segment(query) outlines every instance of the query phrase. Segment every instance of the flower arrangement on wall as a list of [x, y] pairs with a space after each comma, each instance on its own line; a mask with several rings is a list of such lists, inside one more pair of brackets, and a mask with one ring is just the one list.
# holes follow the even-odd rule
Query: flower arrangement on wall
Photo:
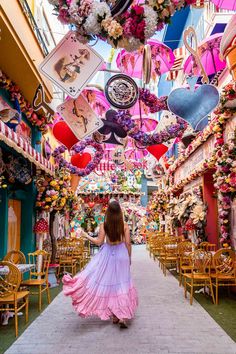
[[228, 143], [221, 146], [216, 153], [217, 157], [216, 168], [216, 173], [214, 174], [215, 186], [218, 191], [219, 211], [219, 218], [221, 238], [220, 239], [221, 245], [227, 247], [230, 243], [230, 222], [231, 200], [235, 199], [236, 193], [236, 130], [234, 136]]
[[[158, 31], [162, 30], [165, 24], [170, 22], [171, 16], [178, 10], [196, 1], [194, 0], [159, 0], [157, 1], [149, 0], [143, 5], [134, 4], [125, 11], [120, 11], [119, 14], [114, 13], [113, 8], [109, 6], [109, 2], [98, 2], [95, 0], [48, 0], [52, 4], [60, 22], [66, 24], [73, 25], [77, 33], [77, 36], [80, 42], [85, 43], [97, 37], [107, 42], [116, 48], [124, 48], [129, 51], [136, 50]], [[110, 3], [114, 6], [114, 1]]]
[[219, 106], [214, 110], [213, 115], [213, 119], [206, 127], [203, 131], [199, 132], [195, 139], [192, 141], [186, 149], [182, 151], [180, 155], [170, 167], [168, 173], [173, 174], [176, 169], [183, 164], [184, 161], [201, 145], [214, 133], [217, 139], [216, 143], [216, 147], [222, 144], [222, 133], [224, 125], [228, 119], [232, 118], [236, 111], [236, 88], [234, 82], [230, 82], [229, 84], [224, 87], [221, 93], [221, 97]]
[[61, 169], [56, 171], [56, 175], [52, 177], [53, 176], [45, 175], [41, 174], [37, 176], [36, 181], [36, 185], [38, 193], [37, 196], [36, 206], [39, 210], [51, 212], [53, 210], [57, 210], [61, 211], [66, 208], [68, 198], [70, 197], [70, 173], [66, 169]]
[[149, 210], [154, 213], [160, 214], [164, 214], [166, 212], [168, 205], [168, 197], [166, 193], [162, 190], [160, 189], [152, 194], [152, 196], [151, 201], [149, 205]]
[[53, 123], [46, 116], [40, 115], [35, 113], [32, 106], [31, 105], [24, 97], [18, 86], [12, 81], [0, 70], [0, 88], [7, 90], [10, 94], [13, 101], [17, 99], [19, 103], [21, 112], [25, 114], [26, 117], [32, 125], [37, 127], [40, 131], [45, 132], [46, 132], [48, 128], [48, 124], [49, 124]]
[[195, 242], [199, 243], [205, 240], [206, 236], [204, 231], [206, 223], [207, 206], [203, 203], [202, 196], [201, 188], [196, 187], [190, 192], [186, 192], [182, 194], [178, 198], [171, 196], [169, 204], [168, 211], [167, 213], [169, 214], [173, 229], [177, 227], [181, 226], [185, 232], [194, 231], [196, 237]]

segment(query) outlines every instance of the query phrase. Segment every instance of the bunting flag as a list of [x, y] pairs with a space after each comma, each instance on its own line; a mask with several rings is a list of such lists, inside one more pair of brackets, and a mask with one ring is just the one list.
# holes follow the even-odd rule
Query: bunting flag
[[166, 78], [167, 81], [172, 81], [176, 80], [177, 77], [179, 72], [181, 69], [182, 64], [186, 54], [186, 48], [184, 47], [179, 47], [181, 48], [177, 48], [173, 51], [175, 56], [175, 60], [173, 65]]

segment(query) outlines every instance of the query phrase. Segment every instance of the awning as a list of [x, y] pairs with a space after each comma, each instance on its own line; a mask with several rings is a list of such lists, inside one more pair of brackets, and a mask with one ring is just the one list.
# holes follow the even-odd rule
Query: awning
[[22, 155], [31, 162], [38, 168], [39, 168], [52, 175], [54, 173], [54, 169], [53, 165], [38, 152], [24, 139], [12, 130], [4, 123], [0, 121], [0, 141], [2, 141], [7, 145]]
[[186, 50], [185, 47], [179, 47], [181, 48], [176, 48], [173, 52], [175, 56], [175, 60], [173, 65], [170, 71], [169, 72], [168, 76], [166, 78], [167, 81], [172, 81], [176, 80], [177, 77], [180, 70], [182, 70], [182, 65], [184, 58], [186, 54]]

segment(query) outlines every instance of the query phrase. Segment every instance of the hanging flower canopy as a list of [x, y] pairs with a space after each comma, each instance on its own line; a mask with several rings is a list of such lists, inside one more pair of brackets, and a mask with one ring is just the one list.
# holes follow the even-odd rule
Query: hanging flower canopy
[[116, 48], [124, 48], [129, 51], [137, 50], [142, 45], [158, 31], [162, 30], [165, 24], [170, 22], [171, 16], [178, 10], [196, 1], [194, 0], [162, 0], [157, 2], [152, 0], [148, 0], [145, 5], [133, 5], [127, 9], [127, 6], [119, 6], [113, 1], [111, 5], [107, 2], [98, 2], [95, 0], [49, 0], [58, 16], [59, 21], [64, 24], [73, 25], [76, 30], [79, 41], [85, 43], [97, 37], [106, 41]]
[[[173, 66], [175, 57], [172, 51], [169, 47], [162, 43], [157, 40], [148, 40], [147, 42], [150, 46], [151, 50], [152, 68], [151, 73], [151, 77], [155, 80], [157, 76], [159, 76], [164, 73], [168, 72], [171, 68]], [[119, 69], [123, 72], [132, 77], [142, 79], [142, 66], [144, 47], [140, 47], [136, 52], [130, 53], [124, 49], [117, 55], [116, 63]]]

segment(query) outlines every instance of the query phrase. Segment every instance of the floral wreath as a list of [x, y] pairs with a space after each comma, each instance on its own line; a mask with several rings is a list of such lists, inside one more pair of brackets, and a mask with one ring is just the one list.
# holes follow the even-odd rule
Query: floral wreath
[[52, 154], [55, 159], [55, 160], [61, 167], [65, 167], [69, 169], [71, 173], [71, 174], [75, 174], [78, 176], [85, 176], [90, 174], [96, 167], [100, 162], [103, 156], [104, 151], [103, 150], [102, 146], [91, 139], [86, 139], [73, 147], [72, 149], [76, 153], [82, 153], [85, 149], [88, 145], [89, 146], [93, 147], [96, 151], [92, 161], [90, 161], [86, 167], [81, 169], [73, 165], [64, 159], [61, 155], [63, 153], [68, 149], [66, 147], [62, 145], [56, 148]]
[[157, 144], [161, 144], [169, 140], [177, 137], [181, 137], [184, 131], [187, 127], [188, 123], [181, 118], [177, 117], [177, 123], [167, 127], [166, 129], [161, 131], [160, 133], [156, 133], [148, 134], [140, 130], [138, 126], [136, 126], [129, 111], [118, 111], [114, 119], [118, 122], [127, 133], [128, 135], [143, 146], [147, 146]]
[[158, 1], [148, 0], [145, 5], [132, 5], [126, 12], [118, 10], [121, 14], [114, 12], [106, 1], [100, 2], [93, 0], [47, 0], [52, 4], [60, 22], [64, 24], [74, 25], [79, 42], [85, 43], [92, 39], [96, 36], [106, 41], [116, 48], [124, 48], [129, 51], [133, 51], [137, 49], [142, 45], [158, 31], [162, 30], [165, 24], [170, 22], [171, 16], [178, 10], [195, 2], [197, 0], [164, 0]]

